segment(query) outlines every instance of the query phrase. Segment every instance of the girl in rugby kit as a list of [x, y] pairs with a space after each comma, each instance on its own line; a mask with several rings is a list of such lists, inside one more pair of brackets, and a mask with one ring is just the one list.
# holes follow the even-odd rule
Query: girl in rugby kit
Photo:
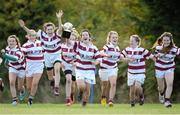
[[27, 36], [28, 40], [23, 46], [23, 50], [25, 54], [26, 58], [26, 85], [29, 93], [28, 104], [28, 105], [32, 105], [32, 102], [37, 91], [38, 86], [40, 78], [41, 78], [43, 72], [44, 66], [44, 50], [42, 46], [42, 42], [38, 40], [37, 39], [37, 35], [35, 31], [33, 30], [29, 30], [29, 32]]
[[76, 75], [76, 80], [79, 91], [82, 92], [83, 96], [82, 102], [82, 106], [86, 106], [86, 104], [87, 104], [90, 92], [90, 85], [96, 83], [95, 78], [95, 65], [96, 65], [101, 61], [100, 54], [96, 46], [92, 44], [91, 39], [91, 35], [89, 31], [87, 30], [83, 30], [81, 33], [81, 41], [76, 43], [78, 44], [77, 45], [75, 49], [77, 55], [76, 58], [76, 67], [75, 71]]
[[[154, 60], [154, 57], [147, 49], [140, 47], [141, 41], [140, 37], [137, 35], [133, 35], [131, 36], [130, 37], [130, 46], [126, 48], [122, 51], [122, 55], [124, 58], [124, 59], [128, 61], [128, 71], [127, 76], [128, 78], [127, 83], [130, 88], [130, 102], [132, 107], [136, 106], [135, 105], [135, 102], [136, 100], [140, 102], [138, 103], [141, 105], [143, 105], [144, 101], [143, 89], [142, 85], [144, 84], [145, 76], [145, 60], [149, 59], [150, 58]], [[137, 100], [136, 98], [137, 96]]]
[[[19, 92], [21, 96], [25, 93], [24, 85], [25, 71], [25, 61], [23, 52], [21, 50], [20, 43], [18, 37], [15, 35], [10, 35], [7, 40], [8, 44], [8, 45], [4, 51], [4, 49], [0, 51], [5, 59], [8, 60], [9, 79], [10, 89], [13, 100], [12, 98], [12, 105], [17, 105], [18, 101], [16, 90], [16, 80], [18, 77], [18, 92]], [[23, 100], [23, 98], [20, 99]]]
[[[164, 32], [158, 39], [155, 44], [153, 48], [155, 48], [155, 54], [154, 54], [156, 58], [155, 65], [155, 74], [157, 81], [158, 85], [159, 97], [159, 101], [164, 104], [165, 107], [170, 107], [172, 106], [170, 98], [172, 93], [173, 87], [174, 74], [175, 64], [174, 60], [176, 56], [180, 55], [180, 49], [178, 49], [175, 45], [173, 41], [173, 37], [171, 33], [167, 32]], [[165, 87], [166, 85], [166, 89]]]
[[[118, 34], [116, 31], [110, 31], [108, 34], [107, 38], [107, 42], [105, 46], [104, 44], [103, 50], [101, 52], [102, 57], [103, 55], [102, 62], [100, 64], [99, 77], [100, 75], [101, 83], [101, 91], [102, 89], [101, 98], [101, 103], [104, 107], [106, 105], [107, 93], [109, 93], [109, 98], [108, 102], [109, 106], [113, 106], [113, 99], [115, 95], [116, 89], [116, 83], [118, 71], [117, 63], [120, 59], [120, 50], [118, 46], [117, 47], [119, 35]], [[110, 90], [108, 90], [107, 91], [109, 82], [110, 82]]]
[[[74, 74], [75, 69], [74, 64], [75, 59], [76, 61], [76, 53], [74, 49], [74, 48], [76, 44], [76, 42], [72, 40], [71, 41], [72, 37], [76, 37], [77, 38], [74, 32], [72, 31], [70, 36], [67, 36], [63, 39], [65, 39], [63, 43], [61, 45], [62, 64], [62, 68], [65, 74], [66, 80], [66, 105], [69, 106], [74, 102], [71, 101], [73, 101], [71, 97], [72, 95], [71, 96], [72, 92], [71, 90], [72, 88], [72, 80], [73, 80], [75, 79], [71, 77], [75, 77]], [[67, 23], [63, 24], [66, 25], [66, 24]]]
[[[59, 27], [57, 31], [55, 31], [55, 25], [53, 23], [49, 22], [44, 24], [44, 32], [43, 30], [39, 30], [37, 33], [37, 35], [42, 43], [42, 47], [44, 48], [45, 54], [44, 52], [45, 66], [47, 71], [48, 77], [49, 80], [51, 81], [50, 84], [53, 90], [55, 96], [57, 96], [59, 95], [59, 91], [60, 75], [61, 60], [60, 55], [61, 53], [60, 48], [61, 38], [60, 36], [62, 28], [61, 22], [61, 18], [63, 14], [62, 10], [61, 12], [60, 10], [56, 15], [58, 19], [59, 25]], [[25, 26], [25, 25], [22, 19], [21, 21], [20, 19], [19, 23], [22, 28], [27, 32], [30, 30]]]

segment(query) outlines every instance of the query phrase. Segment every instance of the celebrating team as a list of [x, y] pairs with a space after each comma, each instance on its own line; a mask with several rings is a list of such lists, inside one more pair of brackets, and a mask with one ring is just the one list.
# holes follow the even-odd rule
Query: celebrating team
[[[64, 12], [60, 11], [56, 13], [58, 21], [58, 27], [56, 28], [54, 24], [50, 22], [43, 24], [43, 30], [39, 30], [37, 33], [35, 30], [27, 28], [23, 20], [19, 20], [19, 25], [27, 32], [26, 39], [27, 37], [27, 42], [21, 46], [18, 37], [15, 35], [10, 35], [7, 40], [8, 46], [1, 51], [3, 58], [8, 61], [9, 79], [10, 89], [12, 97], [12, 105], [17, 105], [18, 101], [15, 84], [16, 82], [16, 78], [18, 78], [18, 86], [19, 100], [23, 100], [23, 97], [28, 94], [28, 105], [32, 105], [34, 97], [37, 91], [39, 82], [43, 73], [44, 65], [46, 69], [51, 88], [56, 97], [60, 94], [59, 90], [60, 76], [60, 69], [62, 69], [66, 78], [66, 85], [65, 89], [66, 95], [66, 105], [69, 106], [74, 102], [74, 96], [76, 83], [80, 95], [82, 95], [82, 106], [86, 106], [90, 93], [90, 85], [96, 83], [95, 77], [96, 65], [100, 64], [99, 75], [101, 82], [101, 104], [105, 106], [108, 100], [108, 106], [112, 107], [114, 102], [114, 98], [116, 90], [116, 84], [118, 73], [118, 61], [124, 61], [128, 63], [127, 79], [127, 83], [130, 89], [129, 95], [131, 107], [134, 107], [138, 101], [140, 105], [144, 104], [143, 86], [145, 78], [145, 61], [148, 59], [152, 59], [155, 63], [155, 75], [158, 83], [159, 99], [167, 108], [172, 106], [170, 98], [172, 93], [174, 76], [175, 63], [174, 61], [175, 57], [180, 55], [180, 49], [174, 45], [172, 33], [164, 32], [157, 40], [153, 47], [156, 51], [151, 52], [146, 49], [141, 47], [141, 38], [137, 35], [130, 35], [130, 45], [121, 51], [118, 45], [119, 34], [115, 31], [110, 31], [107, 36], [107, 41], [100, 52], [92, 42], [92, 34], [87, 30], [82, 30], [80, 34], [74, 29], [72, 24], [68, 22], [62, 25], [61, 22], [61, 18]], [[26, 84], [27, 92], [25, 91], [24, 80], [26, 80]]]

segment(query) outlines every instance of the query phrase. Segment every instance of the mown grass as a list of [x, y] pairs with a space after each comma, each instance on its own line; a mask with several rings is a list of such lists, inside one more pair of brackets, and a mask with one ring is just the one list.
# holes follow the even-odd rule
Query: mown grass
[[69, 107], [68, 107], [64, 104], [34, 104], [30, 107], [25, 104], [19, 104], [16, 106], [15, 107], [10, 104], [0, 104], [0, 114], [180, 114], [180, 104], [173, 104], [173, 107], [171, 108], [165, 108], [163, 105], [159, 104], [145, 104], [142, 106], [136, 105], [136, 106], [132, 108], [129, 104], [115, 104], [114, 107], [107, 107], [109, 106], [104, 107], [99, 104], [89, 104], [85, 107], [83, 107], [79, 104], [75, 104]]

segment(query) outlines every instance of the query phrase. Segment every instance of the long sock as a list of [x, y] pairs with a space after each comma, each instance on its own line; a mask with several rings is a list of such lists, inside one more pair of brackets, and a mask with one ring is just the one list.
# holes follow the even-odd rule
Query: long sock
[[17, 97], [13, 97], [12, 101], [17, 101]]
[[170, 101], [170, 98], [165, 98], [165, 102], [168, 101]]
[[30, 95], [29, 98], [30, 99], [32, 99], [33, 101], [34, 97], [35, 96]]

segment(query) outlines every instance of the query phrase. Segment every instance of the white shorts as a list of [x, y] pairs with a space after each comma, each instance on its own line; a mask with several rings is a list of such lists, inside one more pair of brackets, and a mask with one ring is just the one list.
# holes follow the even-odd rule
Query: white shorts
[[83, 70], [75, 69], [76, 76], [76, 80], [83, 80], [88, 83], [91, 84], [95, 84], [96, 83], [95, 76], [95, 71], [91, 70]]
[[155, 74], [156, 78], [164, 78], [165, 76], [165, 74], [172, 72], [174, 72], [174, 68], [170, 69], [169, 69], [165, 71], [155, 70]]
[[137, 81], [142, 84], [141, 85], [145, 84], [144, 83], [145, 78], [145, 74], [132, 74], [128, 72], [128, 78], [127, 82], [128, 86], [132, 86], [135, 82], [136, 81]]
[[44, 53], [45, 66], [49, 68], [53, 67], [55, 62], [61, 62], [61, 54], [60, 53], [52, 54], [48, 53]]
[[75, 76], [75, 66], [73, 66], [73, 65], [68, 63], [64, 61], [62, 61], [62, 62], [64, 66], [65, 67], [62, 67], [63, 72], [66, 70], [71, 70], [72, 71], [72, 75]]
[[25, 70], [16, 70], [15, 68], [9, 67], [9, 73], [14, 73], [18, 76], [16, 77], [23, 78], [25, 77]]
[[27, 62], [26, 67], [26, 77], [32, 77], [34, 73], [35, 74], [39, 73], [42, 74], [43, 73], [44, 65], [44, 63], [42, 62]]
[[99, 69], [99, 76], [102, 82], [103, 81], [108, 81], [110, 77], [114, 76], [117, 77], [118, 72], [118, 68], [113, 68], [111, 69]]

